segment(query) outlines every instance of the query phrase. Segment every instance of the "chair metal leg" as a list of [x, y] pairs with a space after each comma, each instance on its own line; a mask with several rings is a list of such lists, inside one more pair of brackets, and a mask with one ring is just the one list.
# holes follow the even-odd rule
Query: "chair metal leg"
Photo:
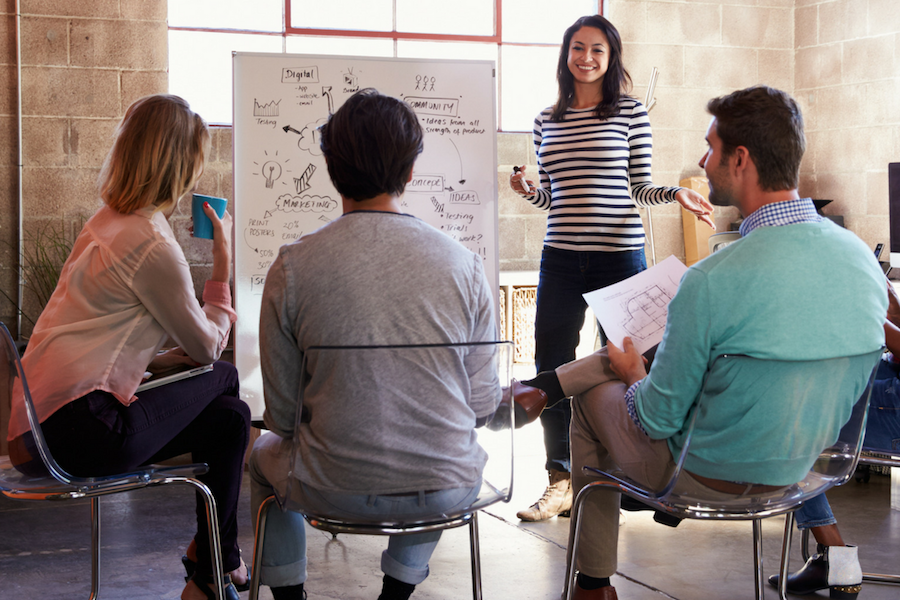
[[482, 587], [480, 557], [480, 547], [478, 525], [478, 513], [476, 510], [472, 515], [469, 525], [471, 566], [472, 570], [472, 576], [473, 596], [474, 600], [482, 600]]
[[756, 592], [756, 600], [763, 600], [765, 596], [763, 582], [764, 578], [763, 569], [762, 540], [762, 534], [761, 519], [753, 519], [752, 523], [753, 527], [754, 557]]
[[91, 497], [91, 563], [91, 594], [88, 600], [97, 600], [99, 596], [100, 564], [100, 516], [99, 497]]
[[582, 515], [585, 502], [587, 498], [595, 489], [600, 487], [593, 484], [588, 484], [580, 490], [576, 497], [571, 510], [570, 517], [570, 527], [569, 540], [567, 545], [566, 568], [566, 573], [562, 598], [564, 600], [571, 600], [574, 595], [575, 581], [575, 558], [577, 555], [577, 545], [582, 523]]
[[261, 582], [262, 555], [265, 541], [265, 534], [268, 511], [276, 499], [273, 495], [263, 501], [259, 508], [257, 518], [257, 522], [254, 539], [254, 546], [249, 600], [258, 600], [259, 590]]
[[216, 501], [210, 489], [201, 481], [191, 478], [186, 478], [182, 481], [194, 487], [204, 500], [208, 529], [210, 553], [213, 570], [213, 581], [215, 585], [216, 597], [220, 600], [224, 600], [225, 596], [224, 585], [224, 572], [222, 558], [222, 550]]
[[779, 573], [780, 573], [778, 593], [781, 600], [787, 600], [787, 581], [789, 573], [789, 562], [794, 522], [794, 512], [792, 511], [785, 515], [785, 529], [783, 537], [782, 554], [781, 563]]

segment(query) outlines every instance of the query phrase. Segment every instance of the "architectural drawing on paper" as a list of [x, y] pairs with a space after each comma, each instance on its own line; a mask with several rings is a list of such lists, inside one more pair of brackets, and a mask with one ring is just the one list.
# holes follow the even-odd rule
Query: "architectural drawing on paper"
[[665, 329], [668, 304], [673, 297], [658, 285], [653, 285], [648, 288], [632, 295], [623, 301], [623, 307], [626, 318], [622, 326], [632, 338], [646, 339]]

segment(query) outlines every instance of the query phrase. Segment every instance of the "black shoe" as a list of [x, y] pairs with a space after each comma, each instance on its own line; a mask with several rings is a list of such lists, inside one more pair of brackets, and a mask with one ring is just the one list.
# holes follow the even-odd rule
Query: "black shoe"
[[[800, 570], [788, 576], [787, 589], [789, 593], [800, 595], [811, 594], [822, 589], [830, 589], [830, 599], [845, 600], [855, 600], [861, 588], [862, 575], [855, 546], [830, 547], [817, 544], [817, 554], [812, 556]], [[779, 575], [774, 575], [767, 580], [774, 588], [779, 589]]]
[[[209, 586], [213, 581], [213, 577], [203, 575], [195, 571], [191, 579], [198, 588], [207, 596], [208, 600], [216, 600], [216, 594]], [[224, 584], [225, 600], [240, 600], [239, 594], [231, 580], [230, 575], [225, 575], [223, 582]]]
[[622, 510], [629, 511], [654, 511], [655, 513], [653, 518], [656, 522], [673, 528], [678, 526], [683, 519], [674, 515], [658, 510], [651, 506], [629, 496], [623, 494], [621, 497], [621, 502], [620, 506]]
[[[185, 582], [191, 580], [196, 570], [196, 562], [188, 558], [186, 554], [182, 556], [181, 560], [187, 574], [185, 578]], [[252, 575], [250, 566], [248, 564], [247, 568], [248, 574], [247, 581], [242, 584], [233, 583], [233, 584], [238, 592], [248, 591], [250, 588], [251, 575]]]

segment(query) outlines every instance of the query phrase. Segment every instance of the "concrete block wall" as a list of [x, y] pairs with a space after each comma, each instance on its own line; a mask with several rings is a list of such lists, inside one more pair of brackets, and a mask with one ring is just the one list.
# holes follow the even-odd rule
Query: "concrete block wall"
[[[165, 2], [136, 0], [21, 0], [21, 38], [23, 114], [22, 133], [24, 153], [22, 182], [26, 239], [36, 230], [50, 226], [71, 239], [88, 216], [99, 206], [96, 179], [103, 160], [109, 148], [115, 127], [130, 102], [142, 96], [167, 90], [167, 6]], [[16, 6], [13, 0], [4, 0], [0, 6], [0, 27], [4, 42], [0, 47], [0, 75], [6, 82], [0, 93], [0, 192], [0, 287], [15, 294], [14, 255], [10, 251], [16, 244], [17, 165], [16, 86]], [[0, 299], [0, 315], [7, 324], [15, 321], [15, 309], [4, 299]], [[23, 334], [31, 330], [26, 320]]]
[[[654, 134], [653, 181], [661, 185], [677, 185], [683, 178], [704, 174], [697, 163], [706, 149], [704, 138], [709, 119], [704, 107], [710, 98], [761, 82], [791, 92], [794, 86], [794, 0], [609, 0], [607, 16], [621, 33], [625, 63], [634, 83], [632, 94], [643, 102], [653, 67], [660, 69], [654, 96], [658, 102], [649, 114]], [[546, 213], [538, 214], [508, 189], [506, 183], [512, 164], [534, 164], [534, 154], [529, 135], [518, 134], [500, 142], [501, 248], [501, 269], [538, 268], [542, 230], [539, 221]], [[673, 254], [684, 260], [682, 217], [678, 204], [651, 209], [656, 260], [660, 261]], [[740, 216], [734, 208], [717, 208], [716, 221], [719, 230], [724, 231]], [[512, 247], [503, 248], [508, 239], [503, 233], [516, 237]], [[642, 211], [645, 228], [649, 232], [647, 211]], [[648, 242], [648, 263], [652, 262], [652, 252]]]
[[[609, 3], [608, 18], [617, 26], [623, 39], [625, 63], [634, 81], [634, 95], [643, 101], [653, 66], [660, 70], [655, 93], [657, 104], [649, 113], [654, 135], [653, 171], [654, 183], [675, 186], [686, 177], [704, 175], [698, 163], [706, 148], [704, 137], [710, 118], [704, 107], [709, 99], [750, 85], [765, 84], [789, 91], [793, 89], [793, 0], [711, 0], [690, 2], [659, 0], [614, 0]], [[681, 212], [677, 204], [652, 209], [656, 259], [660, 261], [673, 254], [684, 260], [684, 249]], [[728, 230], [729, 224], [740, 217], [735, 208], [716, 208], [716, 220], [718, 231]]]
[[843, 215], [847, 226], [871, 246], [889, 241], [888, 212], [888, 162], [900, 162], [900, 11], [900, 3], [895, 0], [797, 0], [795, 19], [796, 74], [794, 95], [802, 105], [805, 113], [808, 143], [807, 156], [803, 164], [801, 192], [814, 197], [834, 200], [823, 212]]
[[[609, 0], [608, 13], [625, 40], [625, 62], [635, 82], [633, 94], [643, 99], [652, 67], [660, 68], [656, 107], [649, 113], [654, 130], [654, 181], [673, 186], [685, 177], [702, 174], [697, 162], [706, 147], [703, 138], [709, 118], [704, 108], [708, 98], [760, 82], [793, 92], [805, 110], [810, 149], [803, 164], [802, 194], [836, 199], [830, 212], [847, 216], [847, 225], [870, 243], [887, 240], [887, 161], [900, 159], [900, 113], [896, 110], [900, 75], [900, 3], [891, 0]], [[24, 184], [26, 228], [50, 221], [71, 234], [98, 205], [95, 181], [116, 124], [127, 106], [139, 96], [167, 91], [167, 3], [163, 0], [22, 0]], [[7, 85], [0, 85], [0, 290], [15, 290], [10, 248], [15, 246], [16, 192], [16, 150], [15, 1], [0, 0], [0, 75]], [[536, 165], [530, 134], [500, 134], [498, 143], [501, 270], [532, 270], [537, 268], [547, 216], [514, 194], [506, 184], [513, 165]], [[231, 198], [231, 128], [214, 128], [212, 153], [199, 191]], [[653, 208], [657, 260], [672, 254], [684, 258], [680, 211], [676, 206]], [[194, 271], [198, 291], [210, 269], [207, 242], [190, 239], [188, 211], [181, 207], [172, 222]], [[721, 230], [738, 217], [734, 208], [718, 209], [716, 222]], [[0, 297], [0, 319], [13, 323], [12, 306]]]

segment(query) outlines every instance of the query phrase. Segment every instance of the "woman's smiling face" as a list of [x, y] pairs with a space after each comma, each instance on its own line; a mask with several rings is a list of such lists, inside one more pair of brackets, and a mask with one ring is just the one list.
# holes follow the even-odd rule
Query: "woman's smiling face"
[[574, 78], [576, 83], [586, 84], [601, 83], [608, 69], [609, 57], [609, 43], [605, 34], [599, 29], [592, 27], [583, 27], [573, 35], [569, 45], [567, 65]]

